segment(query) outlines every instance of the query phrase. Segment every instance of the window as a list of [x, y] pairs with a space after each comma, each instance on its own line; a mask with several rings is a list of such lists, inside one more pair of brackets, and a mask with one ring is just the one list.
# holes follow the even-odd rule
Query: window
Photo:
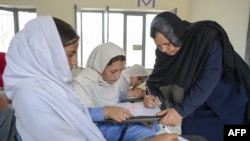
[[76, 14], [77, 20], [76, 18], [77, 23], [76, 25], [77, 31], [81, 38], [78, 53], [78, 66], [85, 67], [89, 55], [93, 48], [100, 44], [104, 42], [110, 41], [115, 43], [120, 46], [125, 50], [126, 54], [126, 66], [131, 66], [134, 64], [139, 64], [144, 66], [145, 68], [152, 69], [154, 64], [155, 58], [155, 46], [152, 39], [150, 37], [150, 25], [152, 20], [157, 13], [155, 12], [135, 12], [113, 11], [99, 11], [79, 10]]
[[[131, 66], [134, 64], [139, 64], [143, 66], [147, 69], [152, 69], [154, 65], [155, 59], [155, 50], [156, 46], [150, 36], [150, 26], [151, 22], [156, 15], [162, 11], [156, 12], [137, 12], [125, 11], [109, 10], [109, 6], [104, 10], [80, 10], [75, 4], [76, 20], [76, 27], [77, 31], [80, 36], [80, 45], [78, 49], [78, 66], [82, 67], [86, 66], [87, 59], [90, 53], [96, 46], [100, 44], [108, 41], [116, 43], [124, 49], [126, 53], [126, 66]], [[178, 9], [174, 8], [171, 12], [176, 13]]]
[[15, 34], [16, 33], [22, 29], [26, 22], [36, 17], [35, 9], [28, 9], [10, 8], [0, 7], [0, 22], [1, 20], [0, 29], [0, 52], [7, 52], [8, 48], [9, 45], [11, 40]]
[[103, 37], [102, 32], [103, 34], [103, 28], [102, 24], [103, 19], [102, 18], [103, 14], [99, 12], [94, 13], [86, 12], [87, 13], [82, 13], [82, 20], [83, 18], [82, 25], [82, 36], [81, 34], [82, 42], [82, 53], [81, 51], [82, 57], [82, 59], [85, 63], [87, 60], [89, 55], [93, 49], [95, 47], [103, 42]]

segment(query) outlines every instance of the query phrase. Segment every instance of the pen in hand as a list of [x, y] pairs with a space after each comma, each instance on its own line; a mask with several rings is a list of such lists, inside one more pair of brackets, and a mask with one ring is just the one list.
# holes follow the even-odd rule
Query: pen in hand
[[147, 95], [151, 95], [151, 93], [146, 83], [146, 89], [148, 93]]
[[156, 97], [152, 95], [146, 83], [145, 87], [146, 85], [146, 88], [147, 94], [145, 95], [149, 97], [147, 97], [148, 101], [147, 99], [148, 102], [147, 103], [148, 107], [152, 108], [156, 106], [158, 102], [159, 101], [155, 98]]

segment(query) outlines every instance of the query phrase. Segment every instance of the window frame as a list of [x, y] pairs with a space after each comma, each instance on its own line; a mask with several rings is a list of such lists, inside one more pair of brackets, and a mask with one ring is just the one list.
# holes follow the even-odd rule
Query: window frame
[[[146, 36], [145, 38], [146, 30], [146, 15], [149, 14], [155, 14], [155, 15], [161, 12], [162, 11], [131, 11], [115, 10], [111, 10], [107, 7], [106, 9], [93, 10], [76, 8], [78, 7], [76, 6], [74, 7], [78, 10], [75, 10], [77, 16], [77, 11], [79, 15], [81, 15], [85, 12], [94, 13], [100, 13], [103, 15], [102, 18], [102, 24], [103, 28], [102, 35], [102, 43], [106, 42], [109, 38], [109, 33], [107, 32], [109, 29], [109, 21], [107, 20], [106, 24], [105, 21], [105, 16], [108, 19], [110, 13], [122, 13], [124, 16], [124, 20], [123, 18], [124, 24], [124, 31], [125, 31], [127, 16], [142, 16], [143, 20], [142, 43], [142, 56], [141, 61], [142, 59], [141, 65], [144, 66], [145, 66], [145, 56], [146, 58], [145, 48]], [[81, 41], [85, 39], [81, 39], [79, 44], [78, 55], [78, 67], [80, 67], [82, 68], [86, 66], [83, 66], [83, 61], [87, 61], [82, 59], [82, 50], [84, 50], [83, 43]], [[79, 30], [80, 28], [80, 32], [78, 32], [81, 38], [84, 31], [82, 26], [80, 27], [76, 23], [76, 30]], [[126, 38], [124, 35], [123, 40], [123, 45], [125, 51], [126, 49]], [[76, 22], [79, 22], [79, 19], [78, 20], [76, 15]], [[83, 18], [80, 19], [81, 20], [80, 23], [84, 22], [83, 21]], [[105, 28], [105, 23], [107, 26], [107, 28]], [[149, 68], [147, 69], [151, 69], [153, 68]], [[105, 15], [106, 14], [108, 15]]]
[[[12, 12], [13, 16], [13, 27], [14, 31], [13, 29], [14, 33], [13, 33], [14, 35], [21, 30], [19, 28], [20, 24], [19, 22], [20, 18], [19, 20], [20, 16], [19, 18], [19, 12], [28, 12], [32, 13], [37, 14], [36, 11], [36, 9], [34, 8], [22, 8], [8, 7], [0, 6], [0, 10], [10, 12]], [[4, 53], [7, 49], [8, 51], [8, 46], [3, 46], [3, 49], [0, 49], [1, 52], [3, 50]], [[4, 28], [5, 27], [0, 27], [0, 28]]]
[[19, 16], [18, 12], [27, 12], [36, 13], [36, 9], [34, 8], [21, 8], [7, 7], [0, 6], [0, 10], [4, 10], [6, 11], [13, 12], [14, 29], [14, 31], [16, 34], [19, 30]]

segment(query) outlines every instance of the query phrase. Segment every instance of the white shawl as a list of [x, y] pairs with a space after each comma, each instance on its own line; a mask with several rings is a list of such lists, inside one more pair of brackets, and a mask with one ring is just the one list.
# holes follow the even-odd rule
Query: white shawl
[[126, 92], [130, 90], [131, 88], [131, 77], [143, 76], [147, 76], [148, 78], [148, 74], [146, 70], [143, 66], [136, 64], [135, 63], [132, 67], [128, 67], [122, 71], [121, 76], [118, 82], [119, 82], [120, 90], [122, 92]]
[[46, 141], [50, 140], [57, 141], [63, 140], [72, 141], [79, 141], [96, 140], [101, 141], [105, 140], [100, 131], [92, 121], [87, 108], [82, 103], [79, 98], [67, 84], [72, 78], [68, 62], [56, 26], [51, 16], [42, 16], [28, 22], [25, 26], [23, 30], [16, 34], [16, 35], [12, 40], [6, 56], [7, 65], [3, 76], [5, 84], [5, 90], [7, 97], [13, 101], [13, 106], [15, 110], [17, 128], [23, 141]]
[[103, 80], [101, 74], [104, 70], [110, 60], [114, 57], [120, 55], [124, 55], [125, 57], [125, 53], [123, 49], [113, 43], [108, 42], [110, 43], [105, 43], [98, 46], [92, 51], [88, 59], [87, 63], [86, 68], [81, 71], [74, 79], [72, 86], [73, 86], [75, 91], [82, 99], [87, 105], [89, 107], [100, 107], [109, 105], [113, 105], [117, 103], [119, 99], [119, 88], [118, 83], [109, 84], [107, 81]]

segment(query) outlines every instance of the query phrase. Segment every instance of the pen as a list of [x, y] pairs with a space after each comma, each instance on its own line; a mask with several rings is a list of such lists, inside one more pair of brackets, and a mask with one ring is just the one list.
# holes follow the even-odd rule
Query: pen
[[148, 93], [148, 95], [152, 95], [151, 94], [147, 85], [146, 83], [146, 89]]
[[[145, 86], [146, 86], [146, 89], [148, 93], [146, 96], [148, 96], [149, 99], [149, 101], [151, 98], [152, 102], [150, 102], [151, 104], [150, 104], [151, 106], [148, 107], [155, 107], [157, 105], [158, 101], [154, 96], [153, 97], [151, 97], [151, 93], [149, 89], [147, 84]], [[152, 102], [154, 102], [152, 103]], [[153, 104], [153, 105], [152, 105]]]

